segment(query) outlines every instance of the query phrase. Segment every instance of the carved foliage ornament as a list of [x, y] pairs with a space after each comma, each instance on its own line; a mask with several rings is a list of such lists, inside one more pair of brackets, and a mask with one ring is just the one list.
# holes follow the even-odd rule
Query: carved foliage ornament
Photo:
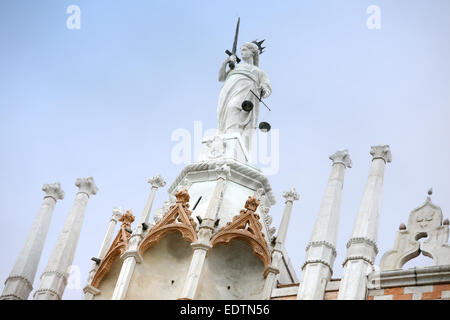
[[127, 250], [129, 241], [131, 234], [125, 230], [132, 228], [131, 227], [131, 223], [136, 219], [132, 214], [131, 210], [128, 210], [125, 214], [121, 216], [119, 220], [122, 224], [118, 234], [117, 235], [105, 256], [102, 260], [97, 271], [94, 276], [91, 283], [92, 287], [98, 288], [101, 282], [104, 277], [109, 271], [114, 262]]
[[255, 213], [256, 210], [260, 202], [255, 196], [249, 196], [245, 204], [245, 210], [241, 210], [239, 214], [233, 217], [232, 221], [227, 223], [211, 240], [211, 244], [214, 246], [218, 244], [227, 244], [234, 239], [239, 239], [248, 243], [252, 247], [254, 254], [263, 262], [265, 269], [271, 264], [271, 255], [266, 241], [262, 232], [262, 225], [259, 221], [259, 215]]
[[349, 153], [347, 149], [343, 149], [345, 150], [340, 150], [329, 156], [329, 159], [333, 161], [333, 164], [342, 163], [345, 167], [350, 168], [352, 167], [352, 162], [350, 158]]
[[370, 153], [372, 156], [374, 161], [376, 159], [381, 159], [385, 161], [385, 163], [390, 163], [392, 160], [392, 156], [389, 145], [379, 145], [377, 146], [372, 146], [371, 149]]
[[61, 187], [60, 183], [58, 181], [57, 183], [49, 184], [44, 184], [42, 188], [42, 189], [46, 194], [45, 198], [46, 197], [51, 197], [55, 199], [55, 201], [64, 199], [65, 194]]
[[197, 234], [195, 230], [196, 224], [191, 216], [192, 212], [188, 209], [190, 196], [186, 188], [175, 192], [176, 203], [170, 207], [169, 211], [150, 231], [141, 242], [138, 249], [141, 255], [149, 248], [155, 245], [166, 235], [176, 231], [180, 232], [184, 240], [191, 242], [197, 241]]

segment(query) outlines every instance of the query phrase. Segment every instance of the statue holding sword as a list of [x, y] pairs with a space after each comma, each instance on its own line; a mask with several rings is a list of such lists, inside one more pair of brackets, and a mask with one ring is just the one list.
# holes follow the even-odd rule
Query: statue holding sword
[[[232, 51], [225, 51], [230, 56], [223, 62], [219, 72], [218, 80], [225, 83], [220, 91], [217, 109], [218, 123], [218, 128], [219, 134], [230, 133], [240, 133], [249, 152], [253, 136], [257, 124], [259, 111], [259, 104], [262, 98], [267, 98], [271, 93], [271, 87], [269, 79], [266, 73], [258, 67], [259, 63], [259, 55], [263, 52], [262, 41], [245, 42], [241, 47], [241, 55], [242, 61], [236, 55], [236, 51], [240, 20], [238, 20]], [[249, 110], [243, 110], [243, 101], [250, 101], [254, 107]]]

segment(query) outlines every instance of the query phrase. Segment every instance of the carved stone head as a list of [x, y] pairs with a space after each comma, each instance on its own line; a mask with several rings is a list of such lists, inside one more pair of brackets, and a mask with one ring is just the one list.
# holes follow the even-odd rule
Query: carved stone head
[[412, 211], [409, 218], [408, 223], [408, 230], [416, 234], [421, 233], [428, 232], [437, 228], [442, 225], [443, 214], [440, 208], [432, 203], [430, 197], [428, 197], [425, 203], [420, 207]]

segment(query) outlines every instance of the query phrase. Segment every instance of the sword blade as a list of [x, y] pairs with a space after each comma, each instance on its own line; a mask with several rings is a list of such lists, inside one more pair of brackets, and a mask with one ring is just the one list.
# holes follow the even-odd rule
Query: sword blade
[[232, 53], [235, 55], [236, 54], [237, 46], [238, 36], [239, 32], [240, 18], [239, 16], [238, 19], [238, 20], [236, 28], [234, 40], [232, 49]]

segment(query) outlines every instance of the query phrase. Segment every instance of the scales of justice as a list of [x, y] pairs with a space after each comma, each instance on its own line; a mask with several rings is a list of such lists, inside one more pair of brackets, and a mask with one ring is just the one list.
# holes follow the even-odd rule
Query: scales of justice
[[238, 133], [243, 140], [245, 147], [249, 153], [252, 148], [253, 137], [257, 128], [264, 132], [270, 131], [271, 125], [265, 121], [258, 123], [260, 101], [270, 112], [272, 110], [261, 100], [270, 96], [272, 91], [269, 79], [267, 75], [263, 70], [259, 68], [259, 57], [265, 48], [261, 44], [266, 40], [247, 42], [241, 46], [241, 60], [236, 54], [239, 30], [240, 18], [238, 18], [232, 50], [233, 51], [226, 50], [225, 52], [229, 57], [223, 62], [219, 71], [218, 80], [224, 83], [219, 95], [217, 110], [218, 124], [218, 134], [223, 134]]

